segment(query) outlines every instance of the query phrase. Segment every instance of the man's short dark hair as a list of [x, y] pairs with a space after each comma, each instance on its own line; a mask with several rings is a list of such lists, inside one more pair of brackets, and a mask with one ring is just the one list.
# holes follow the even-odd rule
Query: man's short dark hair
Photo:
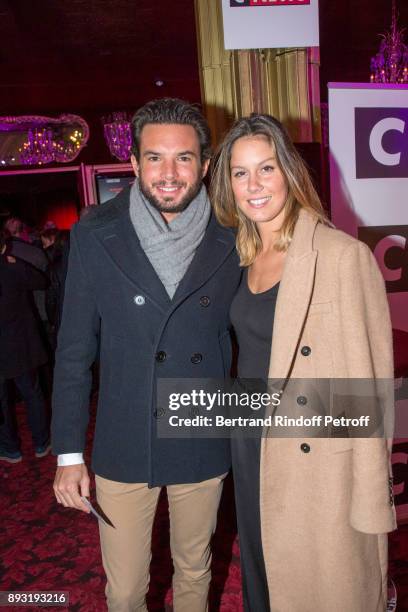
[[57, 236], [59, 231], [58, 228], [54, 227], [56, 228], [47, 228], [43, 230], [40, 232], [40, 236], [41, 238], [50, 239], [55, 239]]
[[140, 139], [142, 130], [145, 125], [152, 124], [169, 124], [190, 125], [195, 129], [200, 143], [201, 160], [202, 162], [211, 157], [211, 135], [209, 127], [205, 118], [196, 106], [177, 98], [163, 98], [148, 102], [136, 112], [132, 119], [131, 125], [132, 131], [132, 152], [138, 161], [140, 157]]

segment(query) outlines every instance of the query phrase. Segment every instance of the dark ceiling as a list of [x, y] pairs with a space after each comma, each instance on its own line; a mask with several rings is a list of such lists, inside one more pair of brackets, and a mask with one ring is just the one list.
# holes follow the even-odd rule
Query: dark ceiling
[[[165, 95], [180, 95], [199, 102], [200, 96], [198, 76], [194, 6], [193, 0], [36, 0], [0, 0], [0, 66], [1, 74], [0, 97], [0, 112], [4, 114], [86, 109], [99, 110], [129, 108], [134, 109], [150, 98]], [[159, 89], [154, 82], [160, 78], [165, 84]]]
[[[91, 140], [78, 159], [87, 162], [102, 162], [111, 160], [103, 140], [100, 117], [110, 111], [123, 110], [133, 111], [147, 100], [168, 95], [182, 97], [198, 103], [200, 99], [194, 8], [194, 0], [0, 0], [0, 114], [47, 113], [70, 112], [81, 114], [91, 125]], [[380, 40], [378, 35], [388, 29], [391, 21], [391, 0], [320, 0], [321, 62], [321, 83], [322, 101], [327, 98], [327, 81], [369, 81], [370, 56], [377, 51]], [[408, 25], [408, 0], [397, 0], [401, 25]], [[158, 78], [165, 83], [161, 88], [154, 85]]]
[[[89, 110], [96, 111], [134, 109], [150, 98], [166, 95], [176, 95], [195, 101], [200, 100], [194, 9], [194, 0], [0, 0], [0, 66], [1, 72], [0, 95], [0, 114]], [[391, 0], [320, 0], [321, 42], [321, 79], [323, 97], [327, 81], [364, 81], [368, 79], [370, 58], [379, 46], [378, 35], [388, 28], [391, 20]], [[397, 0], [401, 24], [408, 25], [408, 0]], [[159, 79], [164, 81], [163, 87], [157, 87], [154, 82]]]

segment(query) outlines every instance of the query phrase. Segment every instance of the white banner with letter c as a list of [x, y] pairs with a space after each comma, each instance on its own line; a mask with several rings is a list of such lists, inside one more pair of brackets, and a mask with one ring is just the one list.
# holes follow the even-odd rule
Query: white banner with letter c
[[332, 220], [337, 227], [367, 243], [375, 255], [386, 282], [394, 328], [408, 333], [408, 85], [338, 83], [329, 85], [329, 125], [331, 202]]
[[222, 0], [222, 5], [224, 29], [224, 41], [226, 49], [246, 49], [292, 47], [308, 47], [319, 46], [319, 33], [318, 0]]
[[399, 521], [408, 521], [408, 472], [407, 468], [408, 440], [399, 438], [398, 432], [406, 429], [398, 423], [405, 422], [408, 409], [407, 381], [408, 377], [408, 85], [340, 83], [329, 84], [329, 130], [330, 154], [331, 218], [337, 227], [366, 243], [374, 254], [384, 277], [390, 307], [393, 326], [396, 377], [401, 383], [401, 388], [396, 390], [396, 418], [393, 462], [395, 502]]

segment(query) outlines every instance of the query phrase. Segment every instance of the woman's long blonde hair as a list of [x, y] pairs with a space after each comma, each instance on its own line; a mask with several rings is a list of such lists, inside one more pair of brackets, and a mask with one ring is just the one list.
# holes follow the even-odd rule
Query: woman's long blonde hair
[[218, 148], [212, 163], [212, 176], [210, 189], [211, 199], [217, 219], [222, 225], [238, 229], [236, 241], [241, 266], [250, 266], [262, 249], [262, 242], [255, 223], [247, 218], [236, 206], [231, 185], [231, 174], [230, 169], [231, 151], [234, 144], [239, 138], [258, 135], [265, 136], [274, 148], [277, 163], [284, 176], [288, 189], [288, 194], [285, 206], [285, 216], [275, 248], [281, 251], [287, 250], [292, 238], [295, 225], [301, 208], [306, 209], [323, 223], [329, 223], [318, 195], [313, 185], [308, 171], [305, 164], [293, 144], [284, 126], [272, 116], [260, 114], [251, 114], [251, 116], [240, 119], [235, 123]]

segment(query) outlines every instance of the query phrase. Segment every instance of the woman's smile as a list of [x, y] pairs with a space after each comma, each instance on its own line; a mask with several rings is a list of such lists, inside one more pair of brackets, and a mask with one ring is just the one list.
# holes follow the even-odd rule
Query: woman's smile
[[247, 200], [250, 206], [257, 208], [260, 208], [264, 206], [268, 203], [271, 198], [271, 196], [265, 196], [261, 198], [256, 198], [249, 199]]

